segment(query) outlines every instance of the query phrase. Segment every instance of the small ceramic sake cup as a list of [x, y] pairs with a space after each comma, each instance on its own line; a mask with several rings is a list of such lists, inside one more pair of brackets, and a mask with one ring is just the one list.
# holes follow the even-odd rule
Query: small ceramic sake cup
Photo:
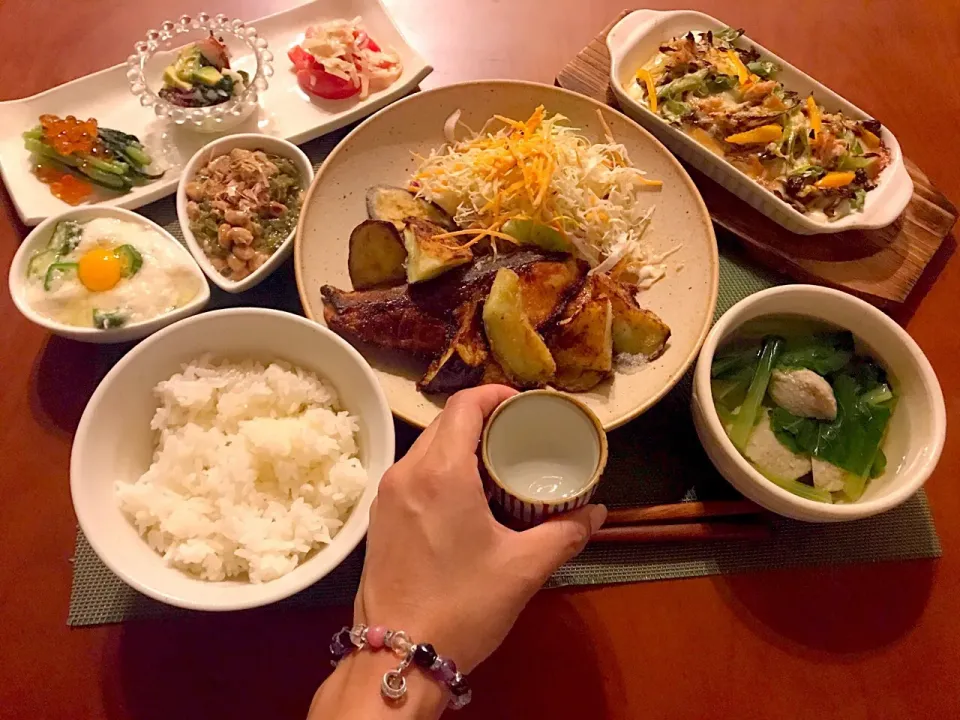
[[487, 490], [508, 515], [524, 524], [536, 524], [555, 514], [573, 510], [589, 503], [597, 488], [607, 461], [608, 451], [607, 439], [600, 420], [585, 404], [568, 395], [550, 390], [535, 390], [518, 394], [503, 402], [491, 415], [483, 432], [481, 454], [486, 473], [485, 482]]

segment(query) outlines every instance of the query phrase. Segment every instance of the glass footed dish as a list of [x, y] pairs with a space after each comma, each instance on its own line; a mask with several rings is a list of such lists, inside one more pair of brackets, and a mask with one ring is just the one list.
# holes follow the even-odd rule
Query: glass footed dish
[[[142, 106], [153, 109], [156, 116], [188, 129], [200, 132], [218, 132], [228, 130], [245, 120], [259, 106], [259, 96], [268, 86], [268, 78], [273, 75], [272, 56], [266, 39], [259, 36], [257, 30], [238, 19], [232, 19], [222, 14], [212, 17], [206, 13], [200, 13], [193, 17], [185, 14], [176, 21], [164, 21], [158, 29], [149, 29], [144, 39], [136, 43], [133, 54], [127, 59], [127, 77], [131, 90]], [[211, 32], [227, 46], [232, 69], [247, 71], [250, 81], [240, 93], [219, 104], [192, 108], [173, 104], [159, 95], [164, 68], [176, 58], [176, 54], [182, 46], [206, 38]]]

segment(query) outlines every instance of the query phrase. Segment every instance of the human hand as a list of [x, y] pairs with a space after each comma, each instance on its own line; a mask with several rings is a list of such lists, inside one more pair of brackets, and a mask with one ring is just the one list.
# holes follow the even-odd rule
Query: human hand
[[406, 455], [385, 473], [371, 511], [364, 570], [355, 605], [355, 622], [406, 631], [414, 642], [431, 643], [439, 654], [455, 661], [462, 672], [469, 672], [498, 647], [529, 600], [559, 566], [580, 552], [607, 516], [604, 506], [589, 505], [519, 533], [496, 522], [484, 494], [476, 453], [485, 419], [500, 403], [517, 392], [504, 386], [486, 385], [454, 394], [436, 420], [422, 433]]

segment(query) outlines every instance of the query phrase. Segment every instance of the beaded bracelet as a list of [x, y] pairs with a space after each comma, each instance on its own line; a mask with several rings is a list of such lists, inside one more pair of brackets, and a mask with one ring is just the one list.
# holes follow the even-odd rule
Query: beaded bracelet
[[459, 672], [453, 660], [439, 656], [431, 644], [414, 644], [403, 631], [391, 631], [380, 625], [370, 626], [359, 624], [352, 627], [344, 627], [333, 635], [329, 649], [333, 657], [331, 663], [334, 667], [355, 648], [360, 649], [368, 647], [374, 651], [387, 648], [402, 659], [398, 667], [385, 673], [381, 683], [381, 693], [387, 700], [398, 701], [406, 695], [406, 681], [404, 673], [410, 665], [414, 664], [431, 675], [451, 692], [453, 696], [448, 706], [453, 709], [463, 708], [471, 701], [472, 692], [466, 677]]

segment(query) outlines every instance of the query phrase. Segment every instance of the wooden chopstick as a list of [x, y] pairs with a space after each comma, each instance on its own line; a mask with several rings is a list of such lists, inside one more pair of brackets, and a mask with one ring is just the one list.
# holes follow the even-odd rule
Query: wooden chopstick
[[738, 500], [734, 501], [695, 501], [661, 505], [654, 505], [631, 508], [610, 509], [604, 527], [615, 525], [631, 525], [641, 523], [661, 523], [704, 518], [758, 515], [764, 512], [761, 507], [747, 500]]
[[646, 543], [663, 542], [679, 542], [721, 540], [757, 540], [769, 537], [772, 532], [771, 525], [764, 523], [721, 523], [699, 522], [656, 525], [652, 524], [642, 525], [603, 527], [593, 535], [590, 542], [642, 542]]
[[[763, 509], [748, 500], [735, 501], [719, 501], [691, 502], [611, 510], [603, 527], [593, 535], [590, 542], [682, 542], [716, 540], [757, 540], [769, 537], [773, 529], [763, 518]], [[712, 518], [737, 518], [741, 521], [723, 522], [711, 522]]]

